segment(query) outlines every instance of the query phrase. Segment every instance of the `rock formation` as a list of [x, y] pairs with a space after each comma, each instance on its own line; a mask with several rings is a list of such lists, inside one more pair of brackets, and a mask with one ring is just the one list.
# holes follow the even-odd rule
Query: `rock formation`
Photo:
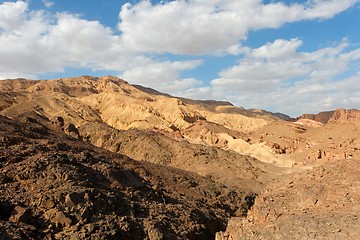
[[216, 240], [252, 239], [351, 239], [357, 239], [360, 234], [360, 206], [359, 202], [360, 196], [359, 186], [360, 180], [359, 170], [359, 160], [344, 160], [342, 161], [335, 161], [300, 174], [290, 175], [280, 178], [273, 182], [256, 198], [254, 206], [248, 213], [246, 218], [232, 218], [229, 222], [226, 232], [217, 233]]
[[101, 77], [82, 76], [82, 77], [40, 81], [20, 79], [0, 81], [0, 239], [215, 239], [267, 239], [355, 239], [359, 234], [359, 218], [358, 160], [360, 156], [360, 111], [343, 109], [315, 114], [306, 114], [294, 120], [283, 114], [254, 109], [247, 110], [222, 101], [199, 101], [174, 97], [142, 86], [132, 85], [123, 80], [109, 76]]
[[300, 119], [308, 119], [312, 120], [325, 124], [329, 122], [332, 123], [348, 123], [350, 122], [355, 123], [359, 123], [360, 115], [360, 111], [356, 109], [352, 109], [348, 110], [339, 108], [334, 111], [321, 112], [317, 114], [305, 114], [297, 118]]
[[214, 239], [215, 232], [224, 229], [228, 217], [236, 213], [246, 213], [248, 207], [246, 199], [253, 196], [252, 192], [247, 193], [215, 182], [209, 178], [166, 166], [134, 161], [122, 155], [109, 152], [68, 136], [38, 123], [24, 123], [0, 116], [0, 162], [1, 166], [0, 203], [0, 239], [7, 239], [118, 239]]

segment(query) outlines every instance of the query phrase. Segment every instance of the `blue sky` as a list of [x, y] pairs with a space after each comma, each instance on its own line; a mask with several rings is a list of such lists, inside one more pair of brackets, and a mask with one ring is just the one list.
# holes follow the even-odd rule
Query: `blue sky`
[[360, 0], [278, 0], [175, 0], [171, 1], [65, 0], [28, 0], [24, 1], [0, 1], [0, 75], [0, 79], [23, 77], [33, 79], [50, 79], [83, 75], [115, 75], [131, 83], [139, 84], [178, 96], [200, 99], [227, 100], [238, 106], [249, 108], [259, 108], [294, 116], [339, 108], [360, 108]]

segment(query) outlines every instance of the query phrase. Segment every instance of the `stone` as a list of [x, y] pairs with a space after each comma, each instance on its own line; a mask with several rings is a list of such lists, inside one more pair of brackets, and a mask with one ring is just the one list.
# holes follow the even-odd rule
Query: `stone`
[[58, 211], [60, 212], [57, 212], [55, 216], [54, 221], [56, 225], [61, 224], [62, 226], [66, 226], [67, 227], [71, 226], [72, 223], [71, 219], [66, 217], [64, 213], [62, 211]]
[[3, 184], [8, 183], [12, 180], [4, 173], [0, 173], [0, 184]]
[[29, 220], [30, 216], [30, 210], [27, 208], [19, 206], [16, 206], [13, 211], [9, 219], [10, 222], [16, 222], [14, 223], [21, 222], [25, 223]]
[[151, 228], [148, 232], [148, 236], [149, 240], [161, 240], [163, 239], [163, 235], [160, 231], [159, 229], [155, 228]]
[[75, 125], [71, 123], [67, 124], [64, 128], [64, 132], [69, 135], [75, 138], [80, 138], [79, 132]]
[[81, 196], [77, 193], [74, 192], [74, 193], [67, 194], [65, 197], [65, 205], [71, 208], [76, 208], [78, 204], [83, 202], [83, 200]]
[[92, 233], [94, 231], [95, 225], [96, 224], [90, 223], [85, 225], [84, 224], [84, 228], [88, 233]]
[[83, 220], [87, 219], [91, 217], [90, 209], [87, 207], [86, 207], [82, 209], [80, 214], [81, 218], [81, 220]]
[[55, 206], [54, 202], [51, 200], [48, 200], [44, 201], [41, 205], [47, 209], [52, 208]]
[[48, 220], [53, 223], [57, 226], [59, 225], [68, 227], [72, 225], [72, 220], [65, 215], [62, 211], [58, 211], [57, 209], [51, 209], [47, 211], [44, 214], [45, 219]]
[[85, 207], [81, 209], [80, 212], [81, 213], [76, 213], [75, 216], [78, 221], [84, 221], [89, 218], [91, 217], [91, 213], [89, 208], [87, 207]]
[[52, 218], [53, 220], [55, 216], [57, 211], [56, 209], [51, 209], [47, 211], [44, 213], [44, 216], [46, 220], [50, 220], [51, 222]]
[[64, 119], [62, 117], [58, 116], [53, 116], [55, 117], [51, 118], [51, 123], [57, 126], [62, 127], [64, 126]]
[[162, 188], [157, 184], [153, 186], [152, 189], [156, 191], [158, 191]]
[[72, 234], [71, 233], [70, 240], [80, 240], [81, 239], [78, 234], [74, 234], [76, 233]]

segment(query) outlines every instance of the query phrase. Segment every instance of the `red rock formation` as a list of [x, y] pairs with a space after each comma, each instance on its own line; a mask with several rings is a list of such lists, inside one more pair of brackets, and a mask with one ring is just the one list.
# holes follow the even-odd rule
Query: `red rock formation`
[[360, 121], [360, 111], [356, 109], [352, 109], [348, 110], [342, 108], [338, 109], [334, 110], [336, 111], [331, 111], [321, 112], [317, 114], [304, 114], [296, 119], [300, 120], [303, 119], [308, 119], [313, 120], [319, 122], [323, 124], [330, 123], [350, 123], [348, 122], [355, 123], [359, 123]]
[[352, 109], [348, 110], [344, 109], [337, 109], [334, 113], [332, 117], [330, 118], [328, 122], [335, 123], [350, 123], [348, 122], [355, 123], [360, 123], [360, 111], [356, 109]]

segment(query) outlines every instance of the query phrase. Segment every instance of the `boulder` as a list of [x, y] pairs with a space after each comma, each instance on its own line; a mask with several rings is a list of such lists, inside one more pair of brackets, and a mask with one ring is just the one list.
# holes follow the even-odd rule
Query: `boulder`
[[16, 206], [13, 211], [9, 219], [10, 222], [12, 222], [16, 223], [21, 222], [26, 223], [29, 219], [31, 217], [30, 212], [31, 211], [27, 208], [19, 206]]
[[70, 193], [66, 195], [65, 200], [65, 205], [71, 208], [76, 208], [78, 204], [83, 202], [83, 199], [78, 193], [74, 192], [75, 193]]

